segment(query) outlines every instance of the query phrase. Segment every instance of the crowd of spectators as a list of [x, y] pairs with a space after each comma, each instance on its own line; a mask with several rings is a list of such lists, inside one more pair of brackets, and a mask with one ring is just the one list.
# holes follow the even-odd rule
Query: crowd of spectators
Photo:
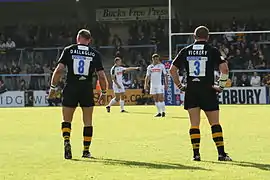
[[[40, 76], [24, 77], [17, 77], [16, 74], [50, 74], [55, 66], [55, 62], [61, 51], [54, 50], [46, 53], [40, 53], [32, 49], [38, 47], [58, 47], [73, 43], [78, 29], [83, 28], [89, 29], [90, 25], [85, 23], [63, 23], [56, 25], [46, 25], [25, 24], [14, 26], [8, 26], [0, 29], [0, 74], [10, 74], [15, 76], [2, 78], [9, 89], [35, 89], [46, 89], [49, 81], [49, 76], [44, 77]], [[116, 54], [122, 55], [126, 65], [140, 66], [142, 70], [134, 76], [127, 75], [124, 79], [125, 88], [142, 88], [143, 84], [142, 79], [145, 73], [147, 67], [150, 63], [150, 54], [156, 51], [162, 55], [168, 56], [168, 27], [167, 20], [157, 20], [155, 21], [140, 21], [132, 22], [131, 24], [127, 23], [129, 37], [126, 41], [120, 34], [111, 34], [109, 24], [102, 23], [98, 23], [90, 28], [92, 33], [93, 39], [92, 44], [96, 47], [103, 53], [103, 49], [99, 49], [99, 46], [111, 45], [115, 47], [110, 55], [112, 57]], [[237, 34], [229, 33], [224, 35], [212, 35], [209, 42], [218, 48], [224, 57], [228, 60], [230, 69], [270, 69], [270, 34]], [[266, 30], [270, 27], [267, 21], [256, 22], [253, 18], [245, 22], [238, 21], [235, 17], [230, 22], [222, 23], [204, 23], [212, 31], [225, 31], [229, 32], [236, 31], [259, 30]], [[269, 84], [270, 77], [266, 74], [261, 73], [255, 76], [245, 73], [237, 73], [231, 80], [233, 86], [256, 86], [260, 80], [260, 85]], [[177, 18], [172, 21], [172, 32], [192, 32], [196, 26], [201, 24], [191, 21], [184, 22]], [[192, 43], [193, 40], [191, 36], [176, 36], [173, 40], [173, 48], [178, 44], [182, 44], [182, 46]], [[145, 45], [150, 43], [158, 48], [123, 48], [123, 45]], [[25, 48], [24, 51], [15, 50], [15, 48]]]

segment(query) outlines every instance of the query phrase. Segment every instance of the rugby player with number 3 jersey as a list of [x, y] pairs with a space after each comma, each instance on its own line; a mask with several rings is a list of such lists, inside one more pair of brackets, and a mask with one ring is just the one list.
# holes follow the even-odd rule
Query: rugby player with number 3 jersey
[[147, 71], [145, 79], [145, 83], [144, 87], [145, 91], [148, 91], [149, 87], [149, 80], [150, 82], [150, 94], [153, 95], [153, 98], [155, 102], [155, 106], [157, 107], [157, 111], [158, 111], [157, 115], [154, 116], [157, 117], [165, 117], [165, 111], [164, 92], [166, 88], [167, 90], [168, 85], [168, 81], [167, 72], [165, 66], [161, 63], [160, 58], [158, 54], [153, 54], [152, 57], [152, 64], [147, 67]]
[[[174, 82], [178, 88], [185, 90], [184, 108], [188, 111], [191, 123], [191, 127], [189, 131], [193, 150], [193, 160], [197, 161], [201, 160], [199, 149], [200, 149], [200, 113], [202, 109], [204, 111], [211, 126], [213, 140], [215, 143], [217, 148], [219, 161], [230, 161], [232, 160], [224, 150], [224, 145], [222, 129], [219, 120], [219, 104], [217, 94], [221, 92], [225, 86], [228, 78], [229, 69], [228, 68], [227, 63], [217, 48], [210, 46], [207, 42], [209, 38], [209, 30], [205, 26], [201, 26], [195, 29], [194, 36], [195, 41], [193, 44], [182, 49], [175, 58], [171, 67], [170, 72]], [[187, 72], [187, 85], [183, 86], [179, 80], [178, 70], [183, 70], [184, 68]], [[219, 68], [221, 75], [219, 81], [219, 86], [214, 86], [214, 72], [215, 68]]]

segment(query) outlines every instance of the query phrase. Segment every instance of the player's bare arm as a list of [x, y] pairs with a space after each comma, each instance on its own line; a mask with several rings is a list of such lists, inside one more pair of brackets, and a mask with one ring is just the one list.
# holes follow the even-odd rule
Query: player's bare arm
[[48, 97], [50, 99], [55, 97], [56, 87], [60, 80], [61, 76], [62, 75], [65, 68], [65, 65], [61, 63], [59, 63], [53, 73], [51, 82], [50, 89]]
[[164, 77], [165, 83], [164, 81], [166, 91], [168, 88], [168, 74], [165, 74], [165, 79]]
[[[179, 78], [180, 80], [178, 72], [178, 68], [174, 65], [171, 65], [170, 70], [171, 78], [172, 76], [173, 81], [178, 88], [181, 89], [183, 86], [180, 81]], [[168, 78], [167, 81], [168, 83]]]
[[96, 72], [97, 74], [101, 89], [101, 95], [98, 101], [99, 104], [105, 103], [106, 99], [106, 91], [108, 87], [108, 83], [105, 72], [103, 71], [105, 70], [100, 70], [102, 71], [98, 71]]
[[127, 68], [123, 71], [129, 71], [136, 70], [140, 70], [140, 67], [130, 67], [128, 68]]
[[111, 77], [113, 83], [115, 83], [118, 88], [122, 88], [121, 87], [117, 81], [116, 77], [117, 76], [113, 75]]
[[148, 90], [149, 86], [149, 83], [150, 79], [148, 75], [147, 74], [145, 78], [144, 89], [147, 90]]

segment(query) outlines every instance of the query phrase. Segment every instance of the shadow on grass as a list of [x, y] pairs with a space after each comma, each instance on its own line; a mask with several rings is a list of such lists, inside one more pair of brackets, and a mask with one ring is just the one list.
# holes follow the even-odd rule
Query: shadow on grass
[[239, 161], [223, 162], [206, 161], [204, 161], [202, 162], [204, 162], [216, 164], [223, 164], [236, 166], [245, 167], [252, 168], [256, 168], [261, 170], [270, 171], [270, 164], [264, 164], [251, 162]]
[[135, 167], [153, 169], [170, 169], [189, 170], [199, 170], [210, 171], [209, 169], [201, 168], [203, 167], [190, 166], [174, 163], [175, 164], [169, 163], [162, 163], [144, 162], [134, 161], [124, 160], [108, 159], [96, 158], [93, 158], [89, 159], [72, 159], [72, 161], [77, 161], [91, 163], [101, 163], [106, 165], [119, 166], [124, 166]]
[[129, 114], [153, 114], [154, 115], [156, 113], [150, 112], [129, 112]]
[[170, 118], [177, 119], [189, 119], [189, 117], [181, 116], [176, 116], [178, 117], [174, 116]]

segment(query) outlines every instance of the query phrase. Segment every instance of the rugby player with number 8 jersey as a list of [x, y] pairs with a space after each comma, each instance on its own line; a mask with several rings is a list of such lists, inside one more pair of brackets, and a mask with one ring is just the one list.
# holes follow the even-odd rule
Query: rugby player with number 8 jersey
[[91, 154], [89, 150], [92, 141], [93, 131], [92, 118], [94, 102], [93, 85], [92, 80], [94, 71], [97, 74], [102, 91], [101, 92], [99, 100], [99, 103], [104, 103], [106, 97], [107, 81], [101, 59], [101, 55], [95, 50], [89, 46], [91, 40], [91, 36], [90, 31], [83, 29], [78, 32], [77, 37], [77, 43], [64, 48], [64, 49], [58, 61], [58, 64], [53, 74], [51, 82], [51, 86], [49, 94], [49, 99], [54, 98], [57, 86], [61, 76], [65, 68], [67, 68], [67, 75], [66, 84], [63, 90], [62, 113], [63, 117], [62, 126], [62, 134], [64, 141], [64, 159], [71, 159], [72, 155], [70, 139], [71, 131], [71, 124], [73, 119], [73, 115], [78, 105], [81, 107], [82, 111], [84, 127], [83, 130], [83, 151], [82, 158], [91, 158]]
[[[217, 148], [219, 161], [230, 161], [232, 160], [225, 151], [223, 138], [222, 127], [219, 121], [219, 104], [217, 94], [221, 92], [225, 86], [228, 78], [229, 69], [227, 63], [217, 48], [213, 47], [207, 43], [209, 36], [209, 31], [207, 27], [203, 26], [200, 26], [195, 29], [194, 36], [195, 42], [189, 46], [182, 49], [175, 58], [171, 67], [170, 72], [174, 82], [178, 88], [185, 90], [184, 108], [188, 111], [191, 125], [189, 132], [193, 149], [193, 160], [197, 161], [201, 161], [200, 151], [200, 113], [202, 109], [204, 111], [211, 126], [213, 140], [215, 143]], [[179, 80], [178, 70], [183, 70], [184, 68], [187, 72], [187, 84], [185, 87]], [[218, 67], [221, 73], [218, 86], [214, 85], [214, 69]]]

